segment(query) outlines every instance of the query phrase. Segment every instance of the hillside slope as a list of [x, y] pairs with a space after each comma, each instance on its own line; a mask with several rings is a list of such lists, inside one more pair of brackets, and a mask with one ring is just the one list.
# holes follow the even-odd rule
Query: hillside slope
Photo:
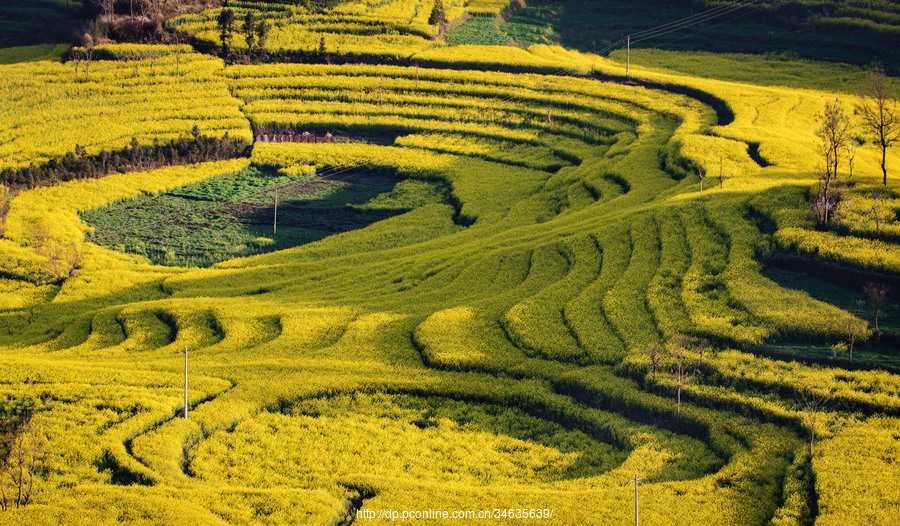
[[[93, 77], [74, 82], [74, 63], [54, 66], [46, 76], [2, 84], [2, 101], [24, 100], [39, 82], [83, 99], [82, 123], [101, 122], [103, 102], [121, 89], [146, 85], [148, 105], [162, 93], [209, 95], [221, 108], [193, 119], [254, 139], [251, 157], [119, 174], [24, 190], [11, 199], [0, 245], [0, 397], [6, 415], [35, 414], [44, 462], [29, 506], [0, 512], [17, 523], [280, 524], [342, 524], [364, 520], [357, 510], [413, 512], [406, 523], [435, 524], [423, 510], [488, 512], [465, 522], [488, 524], [525, 514], [556, 524], [618, 524], [632, 519], [635, 471], [641, 476], [641, 517], [653, 523], [777, 524], [890, 523], [900, 510], [896, 437], [900, 424], [900, 383], [893, 350], [882, 345], [865, 315], [770, 280], [762, 265], [772, 254], [812, 255], [875, 279], [897, 279], [900, 251], [895, 237], [877, 238], [864, 195], [880, 189], [885, 209], [897, 209], [896, 179], [883, 189], [875, 145], [859, 145], [844, 210], [852, 231], [816, 231], [806, 203], [819, 163], [816, 115], [835, 93], [716, 80], [634, 67], [626, 80], [622, 63], [553, 46], [528, 48], [461, 46], [410, 51], [417, 64], [233, 64], [186, 54], [191, 74], [178, 74], [171, 57], [95, 61]], [[311, 174], [318, 178], [381, 176], [425, 184], [394, 187], [411, 192], [440, 188], [443, 201], [423, 199], [407, 212], [306, 245], [198, 268], [152, 265], [146, 259], [93, 244], [79, 212], [240, 172], [249, 167], [282, 177]], [[184, 132], [184, 119], [171, 119], [154, 127], [139, 122], [127, 126], [144, 143]], [[51, 128], [69, 120], [48, 96], [28, 110]], [[813, 350], [846, 342], [853, 333], [857, 361], [819, 359]], [[765, 356], [766, 346], [796, 344], [797, 360]], [[298, 142], [303, 132], [344, 134], [348, 141]], [[397, 190], [351, 206], [378, 207], [400, 198]], [[0, 79], [28, 76], [29, 66], [0, 66]], [[41, 159], [39, 147], [10, 147], [24, 159]], [[890, 155], [889, 173], [900, 174], [900, 158]]]

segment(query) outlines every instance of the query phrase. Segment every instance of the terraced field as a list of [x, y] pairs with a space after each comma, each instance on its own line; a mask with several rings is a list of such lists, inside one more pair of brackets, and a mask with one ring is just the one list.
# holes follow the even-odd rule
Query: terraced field
[[[860, 217], [853, 235], [815, 231], [804, 198], [816, 181], [816, 114], [833, 93], [725, 82], [632, 67], [628, 83], [621, 63], [546, 46], [522, 49], [463, 46], [439, 50], [418, 66], [297, 64], [209, 65], [211, 82], [228, 89], [221, 106], [241, 109], [234, 129], [256, 132], [251, 158], [123, 174], [22, 191], [12, 199], [5, 221], [0, 290], [0, 398], [8, 414], [30, 408], [42, 423], [47, 457], [31, 504], [0, 515], [22, 524], [91, 523], [240, 524], [345, 524], [365, 521], [355, 510], [549, 510], [551, 524], [619, 524], [632, 519], [635, 471], [640, 477], [641, 517], [651, 524], [889, 524], [900, 510], [897, 438], [900, 427], [900, 377], [893, 371], [767, 358], [754, 352], [760, 345], [793, 342], [833, 345], [853, 334], [876, 353], [897, 352], [865, 342], [874, 336], [866, 318], [767, 279], [760, 261], [775, 252], [816, 252], [831, 262], [896, 274], [900, 251], [896, 243], [874, 240], [873, 226]], [[425, 181], [446, 191], [446, 200], [422, 202], [405, 213], [298, 247], [197, 268], [159, 265], [85, 241], [90, 229], [77, 214], [142, 194], [155, 194], [249, 168], [276, 174], [375, 174], [407, 182]], [[853, 175], [858, 193], [881, 185], [875, 147], [860, 146]], [[306, 132], [370, 138], [368, 142], [284, 142]], [[189, 348], [188, 419], [183, 419], [183, 349]], [[115, 72], [124, 62], [101, 61], [96, 70]], [[507, 517], [466, 521], [473, 523], [515, 522]], [[837, 236], [847, 242], [839, 251], [828, 251]], [[812, 413], [809, 399], [828, 399]], [[888, 169], [900, 171], [896, 155]]]

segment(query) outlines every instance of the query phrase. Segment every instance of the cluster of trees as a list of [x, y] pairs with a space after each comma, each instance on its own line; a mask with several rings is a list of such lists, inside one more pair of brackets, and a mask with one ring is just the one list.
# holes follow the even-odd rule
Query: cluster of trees
[[[99, 8], [103, 16], [109, 17], [115, 14], [117, 5], [119, 6], [119, 12], [127, 14], [132, 18], [136, 16], [162, 16], [166, 10], [172, 8], [169, 4], [174, 3], [167, 0], [90, 0], [90, 3]], [[127, 5], [127, 11], [123, 11], [126, 9], [123, 5]]]
[[75, 36], [77, 43], [84, 46], [100, 43], [103, 38], [110, 36], [116, 40], [133, 41], [158, 41], [164, 36], [163, 22], [166, 17], [178, 9], [182, 2], [177, 2], [173, 0], [89, 0], [99, 11], [99, 15], [96, 19], [89, 21], [76, 31]]
[[[842, 108], [840, 100], [836, 99], [833, 103], [826, 103], [825, 108], [816, 116], [821, 126], [817, 133], [821, 140], [821, 148], [824, 164], [820, 171], [820, 182], [818, 195], [812, 204], [819, 226], [827, 225], [837, 207], [839, 196], [834, 192], [832, 187], [838, 176], [838, 169], [845, 156], [851, 178], [852, 176], [856, 142], [852, 135], [853, 128], [850, 117]], [[897, 96], [890, 79], [880, 70], [876, 69], [869, 74], [869, 81], [866, 86], [860, 89], [856, 112], [860, 117], [864, 131], [872, 136], [881, 150], [881, 167], [883, 175], [883, 184], [887, 186], [886, 154], [888, 148], [900, 139], [900, 116], [897, 109]]]
[[[252, 10], [247, 10], [241, 27], [239, 31], [243, 37], [247, 47], [246, 56], [250, 58], [264, 54], [266, 40], [270, 29], [268, 23], [264, 20], [256, 21]], [[228, 7], [228, 0], [223, 0], [223, 8], [217, 20], [223, 51], [226, 57], [231, 55], [236, 23], [234, 11]]]
[[199, 129], [195, 126], [190, 137], [181, 137], [167, 143], [160, 143], [156, 138], [152, 144], [139, 144], [136, 138], [132, 138], [130, 146], [120, 150], [112, 151], [103, 150], [97, 155], [88, 155], [84, 146], [76, 146], [75, 150], [58, 159], [53, 159], [40, 166], [34, 164], [21, 168], [6, 168], [0, 171], [0, 185], [32, 188], [43, 183], [56, 183], [69, 180], [98, 177], [113, 173], [143, 170], [171, 165], [222, 160], [249, 155], [249, 146], [239, 139], [230, 137], [227, 133], [222, 138], [210, 137], [200, 134]]

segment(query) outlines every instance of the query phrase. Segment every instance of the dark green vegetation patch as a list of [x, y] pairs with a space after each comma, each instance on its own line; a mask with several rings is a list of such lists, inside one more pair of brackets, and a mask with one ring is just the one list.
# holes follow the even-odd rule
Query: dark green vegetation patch
[[87, 14], [81, 0], [3, 0], [0, 4], [0, 48], [41, 43], [63, 43], [71, 40], [74, 26]]
[[493, 18], [489, 17], [472, 17], [456, 28], [448, 32], [445, 36], [446, 42], [450, 45], [506, 45], [510, 43], [510, 37], [505, 34], [499, 29], [497, 21]]
[[[356, 229], [427, 204], [445, 202], [445, 194], [433, 184], [414, 180], [399, 181], [388, 177], [357, 173], [340, 174], [329, 178], [313, 175], [290, 177], [249, 168], [236, 174], [199, 182], [161, 194], [146, 195], [113, 203], [105, 207], [82, 213], [84, 220], [93, 227], [92, 241], [114, 249], [147, 257], [156, 264], [206, 267], [223, 260], [274, 251], [313, 242], [333, 234]], [[276, 187], [278, 196], [277, 229], [275, 202]]]
[[[712, 0], [688, 1], [651, 0], [598, 2], [583, 0], [541, 3], [518, 9], [500, 28], [522, 45], [554, 43], [588, 52], [599, 52], [628, 35], [635, 35], [672, 23], [649, 39], [635, 42], [636, 47], [728, 53], [779, 53], [788, 50], [800, 57], [859, 64], [881, 62], [888, 70], [895, 71], [900, 67], [900, 6], [895, 2], [846, 0], [826, 3], [807, 0], [788, 2], [764, 0], [747, 7], [730, 8]], [[707, 13], [717, 7], [721, 16], [711, 17]], [[674, 23], [688, 18], [697, 24]]]

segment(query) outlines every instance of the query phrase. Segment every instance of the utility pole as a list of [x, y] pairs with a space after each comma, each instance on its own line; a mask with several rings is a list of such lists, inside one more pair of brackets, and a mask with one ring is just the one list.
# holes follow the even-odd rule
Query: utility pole
[[276, 186], [275, 191], [275, 205], [274, 209], [273, 228], [273, 240], [274, 242], [277, 232], [277, 214], [278, 196], [277, 192], [278, 188]]
[[639, 477], [637, 471], [635, 471], [635, 478], [628, 481], [630, 482], [634, 482], [635, 494], [634, 500], [635, 504], [635, 526], [639, 526], [638, 503], [638, 482], [644, 479]]
[[188, 362], [187, 357], [189, 352], [193, 352], [193, 349], [188, 349], [185, 344], [183, 351], [179, 351], [177, 352], [184, 355], [184, 418], [187, 419], [188, 407], [188, 373], [187, 364]]
[[626, 78], [629, 78], [630, 55], [630, 36], [631, 35], [627, 36], [627, 43], [626, 64]]

